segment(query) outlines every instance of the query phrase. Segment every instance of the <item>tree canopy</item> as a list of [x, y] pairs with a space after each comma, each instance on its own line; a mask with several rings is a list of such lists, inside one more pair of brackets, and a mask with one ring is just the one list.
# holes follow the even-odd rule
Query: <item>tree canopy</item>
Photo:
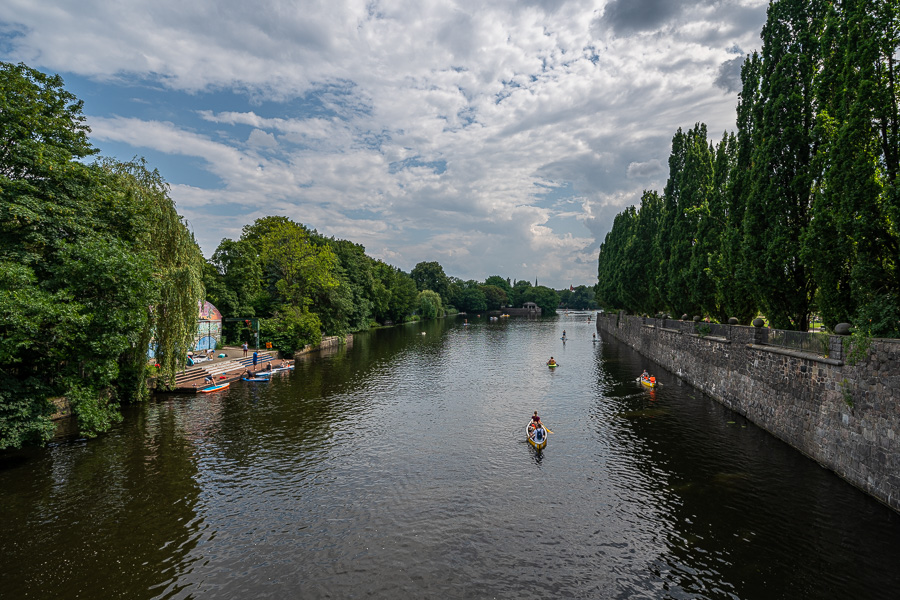
[[152, 340], [156, 348], [163, 382], [170, 381], [181, 364], [196, 325], [197, 304], [203, 293], [201, 281], [202, 255], [169, 198], [167, 184], [141, 161], [122, 163], [107, 159], [88, 165], [82, 161], [97, 152], [88, 142], [81, 102], [63, 88], [62, 79], [19, 65], [0, 63], [0, 248], [0, 426], [0, 449], [48, 439], [53, 431], [51, 398], [64, 397], [70, 402], [82, 435], [91, 436], [106, 430], [120, 418], [119, 403], [146, 398], [147, 352]]
[[744, 323], [760, 312], [777, 328], [807, 330], [812, 312], [820, 315], [828, 328], [847, 320], [867, 335], [900, 337], [900, 210], [897, 175], [900, 165], [900, 85], [897, 56], [900, 49], [900, 8], [891, 0], [849, 0], [838, 4], [821, 0], [778, 0], [769, 5], [761, 53], [747, 56], [742, 69], [736, 133], [724, 135], [718, 145], [710, 142], [703, 124], [673, 137], [667, 185], [661, 197], [646, 191], [639, 208], [628, 207], [616, 219], [599, 252], [597, 299], [602, 306], [646, 313], [703, 314], [722, 320], [734, 316]]

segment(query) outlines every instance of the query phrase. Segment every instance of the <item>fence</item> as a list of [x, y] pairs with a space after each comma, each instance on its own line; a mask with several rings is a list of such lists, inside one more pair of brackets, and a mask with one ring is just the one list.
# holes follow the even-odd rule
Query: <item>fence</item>
[[[778, 347], [816, 354], [825, 357], [829, 356], [829, 344], [830, 334], [823, 332], [805, 332], [771, 329], [765, 328], [765, 344]], [[710, 337], [732, 339], [733, 335], [732, 326], [726, 324], [712, 323], [704, 321], [686, 321], [645, 317], [643, 320], [644, 324], [679, 331], [686, 334], [694, 334], [704, 337]], [[613, 317], [615, 313], [608, 313], [602, 316]]]
[[766, 344], [816, 354], [827, 357], [829, 354], [829, 340], [830, 336], [826, 333], [793, 331], [785, 330], [769, 329]]

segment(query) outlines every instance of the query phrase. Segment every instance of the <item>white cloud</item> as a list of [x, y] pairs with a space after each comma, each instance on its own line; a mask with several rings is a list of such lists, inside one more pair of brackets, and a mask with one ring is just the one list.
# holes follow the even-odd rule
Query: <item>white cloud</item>
[[[497, 273], [561, 286], [595, 281], [596, 251], [618, 210], [639, 200], [643, 188], [662, 189], [671, 138], [677, 128], [705, 121], [714, 139], [734, 125], [736, 48], [756, 49], [766, 6], [765, 0], [675, 1], [573, 0], [557, 3], [342, 0], [253, 3], [232, 0], [142, 3], [89, 0], [66, 6], [51, 0], [9, 0], [0, 5], [0, 31], [6, 60], [91, 79], [105, 102], [85, 101], [95, 142], [191, 159], [206, 173], [178, 173], [171, 193], [190, 220], [208, 256], [222, 237], [237, 237], [243, 224], [265, 214], [283, 214], [326, 233], [364, 244], [369, 253], [407, 270], [421, 260], [439, 260], [449, 274], [469, 279]], [[143, 99], [141, 89], [171, 100], [166, 107]]]

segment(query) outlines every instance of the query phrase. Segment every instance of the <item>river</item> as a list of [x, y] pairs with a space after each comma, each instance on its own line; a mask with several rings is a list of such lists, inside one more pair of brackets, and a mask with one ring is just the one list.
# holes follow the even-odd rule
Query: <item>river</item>
[[[163, 397], [126, 409], [123, 424], [96, 440], [58, 439], [46, 448], [0, 454], [0, 598], [691, 598], [896, 598], [900, 592], [900, 516], [615, 340], [591, 341], [596, 330], [585, 312], [544, 319], [460, 317], [357, 334], [349, 347], [299, 358], [295, 372], [279, 375], [269, 384], [235, 384], [219, 394]], [[552, 431], [547, 448], [538, 453], [525, 442], [524, 426], [535, 409]], [[645, 367], [662, 383], [653, 391], [634, 382]], [[561, 365], [553, 371], [544, 366], [551, 354]]]

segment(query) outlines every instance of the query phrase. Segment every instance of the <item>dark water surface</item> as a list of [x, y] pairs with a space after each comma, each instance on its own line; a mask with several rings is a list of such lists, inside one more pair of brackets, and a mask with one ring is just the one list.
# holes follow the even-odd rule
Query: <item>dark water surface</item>
[[[447, 319], [357, 335], [351, 347], [299, 360], [296, 371], [267, 384], [236, 384], [216, 395], [165, 397], [127, 410], [123, 425], [93, 442], [65, 441], [44, 449], [0, 456], [0, 598], [658, 598], [900, 598], [900, 516], [614, 340], [592, 344], [593, 323], [582, 313], [542, 320]], [[524, 428], [532, 410], [539, 410], [554, 433], [540, 454], [525, 442]], [[664, 384], [652, 392], [633, 381], [645, 366]], [[551, 354], [562, 364], [553, 372], [543, 365]]]

